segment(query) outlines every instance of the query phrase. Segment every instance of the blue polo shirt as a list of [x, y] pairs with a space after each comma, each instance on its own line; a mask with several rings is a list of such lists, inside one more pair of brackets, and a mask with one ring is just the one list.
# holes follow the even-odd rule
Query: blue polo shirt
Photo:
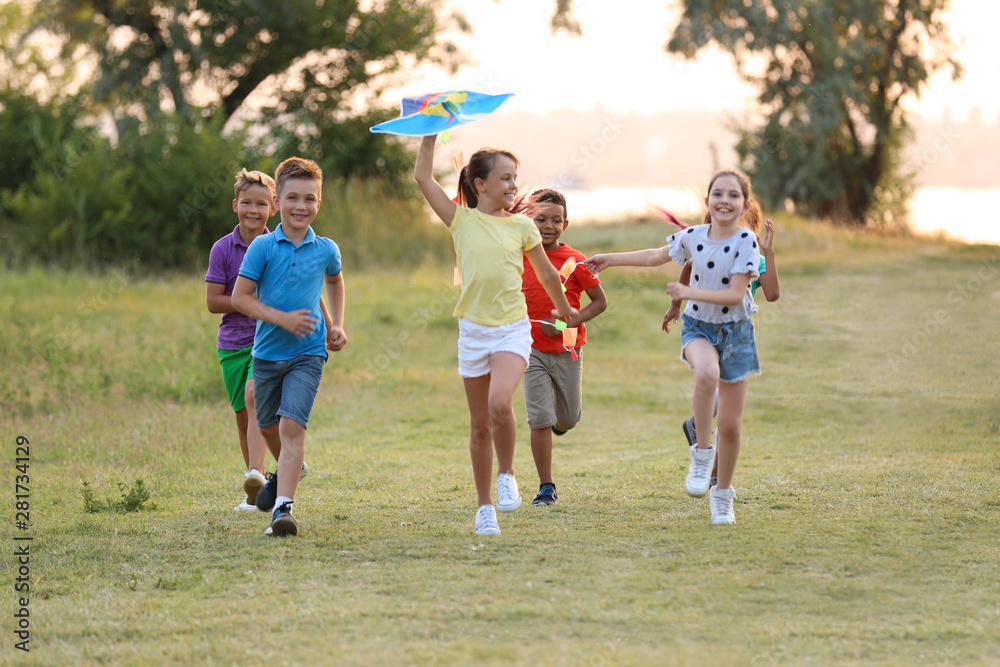
[[276, 325], [262, 321], [257, 322], [252, 355], [257, 358], [269, 361], [281, 361], [304, 355], [328, 356], [326, 348], [326, 326], [319, 303], [326, 275], [338, 275], [341, 271], [341, 257], [338, 245], [328, 238], [317, 236], [310, 227], [302, 243], [297, 247], [287, 238], [280, 223], [273, 233], [256, 237], [249, 247], [238, 274], [256, 282], [257, 296], [263, 304], [285, 312], [308, 309], [319, 322], [313, 334], [304, 338], [299, 338]]

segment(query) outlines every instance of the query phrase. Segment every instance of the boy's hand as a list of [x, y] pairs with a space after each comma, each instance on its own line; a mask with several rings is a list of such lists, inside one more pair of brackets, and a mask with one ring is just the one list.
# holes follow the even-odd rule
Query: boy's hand
[[609, 261], [606, 254], [596, 254], [584, 261], [583, 265], [595, 275], [609, 266]]
[[341, 351], [347, 343], [347, 339], [346, 334], [342, 328], [330, 326], [327, 331], [328, 331], [326, 346], [330, 351]]
[[551, 338], [555, 338], [562, 339], [563, 335], [562, 331], [556, 328], [555, 317], [543, 320], [540, 320], [546, 324], [542, 324], [540, 328], [544, 334]]
[[310, 335], [315, 331], [318, 319], [310, 316], [310, 310], [305, 309], [287, 312], [283, 316], [283, 321], [278, 325], [287, 331], [300, 338]]
[[670, 323], [679, 321], [681, 300], [672, 300], [671, 306], [665, 314], [662, 326], [662, 330], [669, 333], [670, 329]]
[[579, 311], [576, 309], [571, 307], [568, 312], [560, 313], [559, 311], [555, 310], [552, 311], [552, 316], [558, 318], [567, 323], [572, 321], [579, 315]]
[[679, 282], [674, 282], [669, 284], [668, 284], [666, 292], [671, 296], [674, 301], [689, 299], [691, 288]]

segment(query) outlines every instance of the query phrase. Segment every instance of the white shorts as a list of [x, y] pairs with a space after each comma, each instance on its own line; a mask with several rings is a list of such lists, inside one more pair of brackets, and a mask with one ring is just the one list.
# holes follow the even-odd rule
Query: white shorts
[[522, 358], [527, 366], [530, 357], [532, 340], [530, 322], [527, 318], [510, 324], [494, 326], [480, 324], [464, 318], [459, 318], [458, 367], [460, 375], [464, 378], [476, 378], [490, 373], [490, 359], [493, 354], [500, 352], [508, 352], [516, 354]]

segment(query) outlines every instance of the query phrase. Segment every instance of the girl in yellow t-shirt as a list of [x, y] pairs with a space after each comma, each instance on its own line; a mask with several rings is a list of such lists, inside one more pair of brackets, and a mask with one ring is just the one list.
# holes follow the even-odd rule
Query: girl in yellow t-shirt
[[572, 326], [578, 314], [563, 294], [559, 275], [545, 255], [537, 228], [529, 217], [508, 211], [515, 205], [518, 160], [510, 152], [487, 148], [475, 152], [460, 175], [458, 204], [450, 198], [433, 176], [432, 164], [436, 135], [424, 136], [416, 158], [414, 177], [428, 203], [452, 234], [462, 281], [462, 292], [453, 314], [459, 317], [458, 357], [471, 419], [470, 451], [478, 499], [476, 533], [484, 535], [500, 535], [492, 495], [493, 448], [498, 459], [497, 510], [510, 512], [520, 508], [521, 500], [512, 468], [517, 431], [512, 398], [526, 368], [531, 348], [530, 325], [521, 286], [523, 259], [526, 255], [555, 307], [552, 314]]

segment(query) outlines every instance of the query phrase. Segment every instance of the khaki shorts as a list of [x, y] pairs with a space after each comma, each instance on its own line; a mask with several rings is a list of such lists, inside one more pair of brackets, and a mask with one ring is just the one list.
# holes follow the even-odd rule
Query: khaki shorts
[[575, 361], [569, 352], [557, 353], [548, 353], [539, 351], [533, 348], [523, 378], [523, 391], [525, 399], [528, 425], [531, 430], [545, 429], [553, 426], [562, 431], [570, 431], [582, 418], [582, 352]]

